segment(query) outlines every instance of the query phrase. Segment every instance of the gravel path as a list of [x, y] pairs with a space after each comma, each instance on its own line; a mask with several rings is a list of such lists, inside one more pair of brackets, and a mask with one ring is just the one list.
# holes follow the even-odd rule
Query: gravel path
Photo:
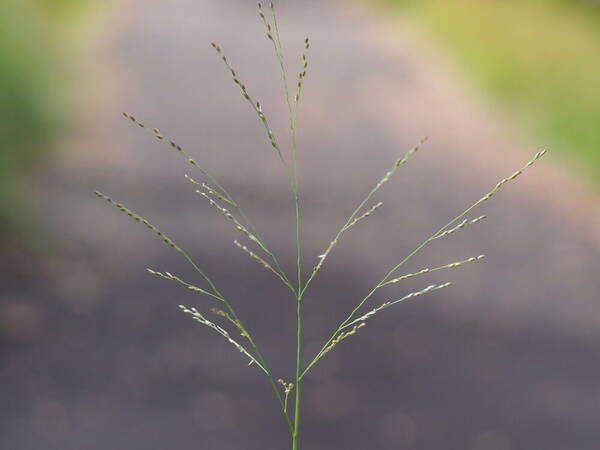
[[[77, 129], [55, 161], [40, 169], [33, 188], [40, 222], [48, 229], [53, 252], [37, 282], [10, 278], [1, 292], [0, 329], [2, 333], [0, 447], [8, 449], [276, 450], [289, 445], [285, 427], [259, 371], [247, 365], [229, 346], [179, 313], [177, 303], [209, 305], [166, 281], [151, 279], [142, 269], [150, 267], [192, 278], [189, 269], [157, 239], [93, 197], [97, 187], [145, 216], [196, 256], [232, 300], [262, 346], [278, 377], [293, 373], [293, 303], [268, 275], [231, 244], [236, 232], [197, 196], [182, 175], [194, 170], [172, 151], [117, 116], [124, 109], [174, 139], [218, 177], [247, 209], [286, 268], [293, 268], [293, 216], [284, 173], [258, 122], [208, 43], [217, 39], [285, 142], [286, 113], [275, 61], [252, 2], [205, 0], [131, 0], [116, 11], [107, 28], [110, 39], [90, 55], [90, 97], [82, 106]], [[592, 195], [562, 171], [552, 154], [474, 214], [487, 214], [487, 221], [431, 246], [406, 267], [407, 272], [485, 253], [486, 261], [391, 289], [373, 299], [376, 304], [433, 282], [456, 281], [454, 287], [390, 309], [330, 355], [306, 378], [303, 445], [307, 449], [442, 449], [446, 450], [593, 449], [600, 438], [600, 347], [599, 214]], [[431, 140], [381, 193], [382, 210], [346, 236], [306, 299], [307, 354], [322, 342], [328, 331], [384, 273], [419, 242], [539, 151], [513, 139], [494, 114], [437, 61], [435, 54], [407, 30], [390, 32], [378, 19], [338, 1], [281, 1], [281, 25], [290, 63], [294, 68], [306, 33], [313, 43], [299, 127], [300, 168], [307, 272], [357, 202], [399, 156], [425, 135]]]

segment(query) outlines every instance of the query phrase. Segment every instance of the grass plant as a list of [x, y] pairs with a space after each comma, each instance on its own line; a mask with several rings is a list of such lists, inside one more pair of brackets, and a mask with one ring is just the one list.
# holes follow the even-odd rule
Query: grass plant
[[[235, 311], [233, 306], [203, 268], [199, 267], [188, 253], [172, 239], [143, 217], [99, 191], [95, 194], [150, 230], [186, 260], [199, 276], [199, 283], [184, 280], [174, 274], [147, 269], [150, 274], [181, 285], [197, 294], [208, 297], [206, 312], [195, 307], [180, 305], [180, 309], [197, 322], [223, 337], [248, 360], [249, 365], [262, 372], [271, 386], [285, 423], [289, 430], [292, 450], [298, 450], [300, 441], [303, 381], [316, 364], [343, 342], [361, 331], [373, 316], [404, 301], [450, 287], [453, 283], [430, 284], [418, 290], [400, 296], [388, 293], [390, 299], [379, 305], [366, 307], [376, 292], [398, 286], [404, 280], [420, 277], [435, 271], [454, 269], [483, 260], [482, 255], [404, 274], [400, 271], [416, 254], [439, 239], [448, 238], [457, 232], [483, 221], [485, 216], [469, 217], [473, 210], [490, 199], [508, 183], [514, 180], [546, 152], [542, 150], [520, 169], [496, 184], [491, 190], [431, 234], [385, 273], [368, 294], [358, 301], [306, 365], [302, 365], [303, 346], [303, 299], [337, 245], [349, 230], [367, 220], [384, 205], [373, 200], [376, 195], [425, 143], [424, 139], [403, 156], [392, 163], [390, 168], [358, 204], [323, 252], [315, 259], [315, 263], [310, 273], [303, 273], [302, 230], [299, 182], [297, 164], [296, 124], [309, 62], [310, 40], [306, 38], [294, 92], [288, 85], [289, 76], [280, 37], [280, 32], [274, 3], [264, 6], [258, 2], [258, 13], [265, 27], [266, 37], [272, 44], [280, 69], [289, 116], [290, 149], [282, 148], [259, 101], [253, 97], [218, 44], [211, 44], [226, 67], [243, 98], [250, 106], [265, 131], [268, 142], [288, 176], [290, 190], [294, 201], [295, 227], [290, 231], [295, 241], [295, 268], [293, 274], [286, 272], [273, 252], [240, 205], [219, 181], [176, 143], [162, 134], [158, 129], [148, 127], [131, 114], [124, 113], [125, 118], [180, 154], [197, 170], [202, 178], [198, 180], [189, 175], [185, 175], [199, 194], [240, 233], [240, 239], [234, 242], [238, 248], [265, 269], [271, 272], [290, 292], [290, 296], [296, 307], [296, 330], [295, 369], [292, 375], [283, 379], [275, 376], [249, 330]], [[240, 338], [233, 339], [230, 329], [239, 333]]]

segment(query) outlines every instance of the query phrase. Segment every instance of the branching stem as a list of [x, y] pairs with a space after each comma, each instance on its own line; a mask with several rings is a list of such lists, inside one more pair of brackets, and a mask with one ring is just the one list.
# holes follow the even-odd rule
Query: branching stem
[[[96, 194], [151, 230], [167, 244], [181, 255], [206, 283], [203, 287], [195, 286], [167, 272], [163, 273], [148, 269], [150, 273], [165, 279], [174, 281], [196, 292], [213, 298], [223, 303], [226, 311], [213, 309], [213, 312], [237, 328], [250, 345], [249, 350], [231, 338], [228, 331], [206, 318], [195, 308], [180, 307], [198, 321], [214, 330], [227, 339], [255, 365], [259, 367], [268, 379], [278, 402], [292, 438], [292, 450], [298, 450], [301, 413], [302, 380], [318, 362], [340, 342], [353, 335], [375, 314], [402, 301], [450, 286], [450, 282], [438, 285], [432, 285], [383, 304], [362, 315], [357, 314], [368, 300], [381, 288], [420, 275], [440, 270], [453, 268], [482, 259], [483, 255], [393, 278], [399, 269], [433, 241], [448, 236], [465, 227], [481, 221], [485, 216], [470, 220], [464, 217], [482, 203], [488, 200], [507, 183], [515, 179], [546, 152], [541, 151], [523, 167], [501, 181], [489, 192], [427, 238], [397, 264], [387, 271], [384, 277], [358, 303], [338, 326], [307, 366], [302, 371], [303, 327], [302, 303], [305, 293], [344, 233], [382, 206], [381, 201], [368, 208], [367, 204], [379, 190], [420, 147], [425, 139], [399, 159], [369, 192], [339, 230], [309, 275], [303, 279], [302, 268], [302, 239], [297, 151], [297, 123], [300, 100], [308, 65], [309, 38], [305, 38], [301, 69], [298, 76], [296, 93], [292, 103], [288, 82], [288, 78], [275, 7], [272, 0], [269, 4], [272, 25], [267, 18], [259, 1], [259, 12], [267, 31], [267, 36], [272, 42], [279, 65], [289, 114], [290, 149], [291, 165], [284, 155], [260, 103], [251, 96], [217, 43], [212, 45], [226, 66], [244, 98], [252, 107], [264, 127], [271, 145], [278, 155], [287, 174], [294, 202], [295, 223], [296, 283], [291, 282], [275, 255], [266, 245], [250, 219], [225, 188], [176, 143], [166, 137], [157, 129], [148, 129], [157, 138], [176, 150], [201, 172], [211, 185], [199, 183], [188, 177], [192, 183], [200, 185], [206, 192], [198, 190], [247, 237], [256, 244], [267, 257], [258, 254], [236, 241], [236, 245], [265, 267], [273, 272], [293, 293], [296, 304], [296, 346], [294, 383], [285, 383], [282, 379], [277, 381], [284, 386], [284, 396], [280, 391], [271, 370], [258, 346], [230, 303], [212, 280], [181, 247], [144, 218], [100, 192]], [[294, 390], [294, 410], [293, 417], [288, 411], [288, 396]], [[147, 128], [131, 114], [123, 113], [126, 118], [141, 128]], [[226, 203], [236, 210], [233, 215], [218, 202]]]

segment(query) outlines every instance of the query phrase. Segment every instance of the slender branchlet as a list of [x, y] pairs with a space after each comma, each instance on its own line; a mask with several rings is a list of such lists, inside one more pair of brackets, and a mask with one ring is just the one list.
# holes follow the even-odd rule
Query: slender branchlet
[[[281, 267], [276, 257], [257, 235], [252, 232], [239, 220], [231, 212], [221, 205], [207, 193], [197, 189], [196, 192], [209, 201], [209, 204], [215, 208], [219, 212], [227, 219], [233, 223], [235, 228], [242, 234], [252, 241], [273, 260], [275, 267], [274, 269], [269, 263], [268, 268], [277, 274], [280, 279], [295, 293], [295, 290], [289, 281], [288, 277]], [[210, 188], [208, 190], [210, 193]]]
[[224, 298], [213, 282], [197, 265], [188, 254], [171, 239], [162, 232], [162, 231], [142, 217], [106, 195], [96, 191], [95, 194], [100, 198], [106, 201], [136, 221], [143, 224], [147, 228], [154, 232], [161, 240], [183, 256], [188, 262], [200, 275], [208, 284], [212, 293], [219, 297]]
[[115, 201], [108, 196], [98, 191], [95, 191], [95, 195], [109, 203], [114, 206], [122, 212], [126, 214], [137, 222], [141, 223], [156, 234], [162, 241], [177, 251], [182, 251], [181, 248], [176, 245], [172, 239], [171, 239], [163, 233], [156, 227], [150, 223], [145, 219], [123, 205]]
[[414, 273], [410, 273], [390, 280], [385, 282], [382, 287], [387, 285], [394, 284], [398, 283], [407, 279], [413, 278], [417, 276], [445, 269], [457, 268], [462, 266], [468, 263], [480, 261], [485, 258], [485, 255], [478, 255], [480, 256], [470, 258], [463, 260], [432, 268], [425, 268], [418, 271]]
[[341, 237], [345, 232], [359, 221], [370, 216], [372, 212], [379, 208], [382, 204], [378, 203], [361, 215], [359, 215], [365, 206], [383, 185], [389, 181], [400, 167], [404, 165], [422, 146], [428, 138], [424, 138], [414, 147], [406, 153], [404, 157], [396, 160], [392, 167], [376, 185], [371, 189], [367, 195], [359, 204], [337, 233], [333, 240], [330, 243], [325, 252], [318, 256], [319, 260], [313, 270], [304, 287], [304, 293], [324, 264], [326, 259], [338, 243]]
[[268, 374], [268, 370], [257, 360], [258, 359], [236, 341], [230, 337], [229, 333], [226, 330], [205, 318], [195, 307], [187, 307], [183, 305], [179, 305], [179, 307], [184, 313], [188, 314], [196, 321], [212, 329], [229, 341], [235, 348], [250, 359], [249, 365], [255, 364], [257, 366], [266, 374]]
[[369, 217], [378, 209], [383, 206], [383, 202], [379, 202], [374, 205], [368, 210], [359, 216], [353, 219], [345, 228], [346, 231], [360, 221]]
[[266, 17], [264, 11], [262, 3], [258, 2], [259, 15], [265, 27], [267, 39], [272, 43], [280, 68], [286, 103], [289, 109], [290, 117], [292, 116], [292, 105], [291, 105], [289, 89], [287, 78], [287, 72], [279, 30], [279, 26], [275, 9], [275, 6], [273, 2], [269, 2], [269, 6], [271, 21]]
[[248, 92], [245, 84], [240, 81], [239, 77], [219, 45], [213, 42], [211, 45], [219, 55], [231, 74], [234, 83], [238, 86], [243, 97], [252, 107], [266, 130], [268, 139], [272, 147], [274, 148], [283, 164], [285, 165], [285, 160], [276, 137], [262, 108], [261, 104], [251, 96]]
[[239, 320], [232, 317], [230, 313], [216, 308], [211, 308], [211, 312], [216, 315], [220, 317], [224, 318], [235, 326], [239, 331], [241, 336], [249, 340], [250, 337], [247, 331]]
[[479, 223], [488, 216], [483, 215], [473, 219], [463, 219], [460, 223], [449, 229], [433, 237], [435, 239], [441, 238], [454, 233], [468, 226]]
[[156, 276], [160, 278], [176, 282], [186, 287], [191, 290], [214, 298], [222, 302], [223, 298], [213, 293], [187, 282], [172, 274], [168, 272], [161, 272], [157, 271], [147, 268], [147, 271], [151, 274]]
[[265, 27], [266, 31], [266, 35], [269, 40], [273, 43], [275, 50], [279, 56], [279, 49], [275, 40], [272, 35], [273, 29], [271, 24], [267, 18], [264, 13], [263, 6], [261, 2], [258, 2], [259, 17], [260, 17]]
[[274, 271], [274, 270], [268, 262], [267, 262], [262, 258], [253, 252], [246, 246], [240, 243], [239, 241], [235, 240], [234, 243], [236, 246], [246, 253], [253, 259], [257, 261], [262, 267], [268, 270]]
[[[453, 284], [448, 282], [440, 285], [431, 285], [424, 289], [419, 291], [413, 292], [403, 297], [396, 300], [386, 302], [376, 308], [353, 320], [346, 321], [340, 325], [327, 343], [321, 349], [304, 370], [301, 375], [301, 379], [309, 372], [316, 363], [320, 360], [342, 340], [351, 335], [355, 334], [358, 329], [366, 325], [365, 321], [380, 311], [400, 302], [416, 297], [420, 296], [433, 291], [449, 287]], [[353, 327], [351, 331], [347, 332], [342, 331], [349, 327]]]
[[294, 287], [283, 273], [278, 270], [274, 268], [266, 261], [261, 257], [255, 253], [246, 246], [235, 240], [234, 243], [236, 246], [246, 253], [253, 259], [258, 262], [261, 266], [270, 271], [274, 273], [295, 295], [296, 291]]
[[436, 285], [430, 285], [423, 289], [422, 290], [413, 292], [398, 299], [386, 302], [374, 309], [359, 317], [343, 326], [342, 329], [344, 329], [354, 325], [356, 323], [362, 323], [380, 311], [403, 301], [418, 297], [431, 292], [442, 289], [452, 286], [452, 282], [447, 282], [442, 284]]
[[[267, 31], [267, 37], [273, 44], [274, 49], [280, 68], [286, 103], [288, 107], [291, 139], [291, 150], [292, 168], [288, 169], [291, 187], [294, 199], [296, 221], [295, 228], [297, 263], [297, 292], [301, 292], [302, 288], [301, 259], [301, 236], [299, 194], [299, 187], [297, 161], [297, 146], [296, 137], [297, 107], [293, 108], [289, 90], [287, 72], [281, 40], [278, 21], [274, 3], [270, 1], [269, 6], [273, 27], [265, 16], [263, 9], [262, 3], [258, 2], [259, 15], [263, 21]], [[309, 49], [308, 39], [307, 37], [305, 48]], [[300, 294], [297, 299], [299, 303], [302, 297]], [[299, 385], [296, 390], [300, 390]]]
[[[220, 212], [228, 219], [234, 222], [237, 229], [252, 240], [257, 243], [262, 250], [271, 258], [275, 266], [275, 269], [271, 268], [285, 283], [291, 287], [291, 285], [287, 276], [274, 253], [268, 248], [252, 223], [237, 204], [228, 198], [223, 197], [210, 186], [205, 183], [200, 183], [186, 174], [185, 177], [193, 184], [204, 189], [206, 192], [199, 190], [195, 191], [209, 200], [210, 204]], [[236, 218], [226, 209], [220, 206], [211, 196], [220, 201], [225, 202], [234, 207], [238, 214], [240, 215], [241, 221]]]
[[298, 75], [297, 83], [296, 94], [294, 99], [296, 104], [294, 111], [297, 116], [297, 108], [300, 101], [305, 78], [307, 74], [308, 64], [309, 64], [308, 55], [308, 51], [310, 47], [310, 42], [308, 37], [306, 37], [304, 43], [304, 51], [301, 58], [302, 64], [301, 69]]
[[228, 210], [222, 206], [208, 194], [200, 190], [196, 190], [196, 193], [200, 195], [206, 199], [212, 207], [213, 207], [219, 212], [227, 219], [233, 223], [238, 231], [253, 241], [257, 241], [256, 237]]
[[367, 324], [363, 322], [353, 326], [352, 330], [346, 332], [342, 332], [338, 334], [336, 338], [322, 351], [319, 359], [332, 350], [343, 340], [355, 334], [358, 330]]
[[196, 180], [187, 174], [185, 174], [184, 177], [193, 184], [203, 189], [212, 196], [221, 201], [227, 203], [231, 206], [236, 207], [237, 205], [230, 199], [223, 196], [217, 191], [212, 187], [205, 183], [196, 181]]
[[222, 196], [228, 198], [233, 201], [223, 186], [205, 169], [180, 146], [174, 141], [166, 137], [156, 128], [152, 128], [148, 127], [131, 114], [124, 112], [121, 114], [127, 119], [137, 126], [150, 132], [155, 138], [164, 143], [182, 155], [188, 162], [190, 164], [200, 171], [208, 180], [216, 186]]
[[[263, 251], [275, 261], [277, 268], [274, 268], [260, 257], [260, 260], [262, 265], [272, 271], [295, 293], [295, 290], [289, 281], [286, 274], [282, 270], [273, 254], [262, 242], [259, 238], [248, 230], [245, 225], [240, 222], [231, 212], [222, 206], [205, 192], [198, 190], [196, 192], [208, 200], [209, 204], [212, 206], [226, 218], [231, 221], [239, 232], [258, 245], [262, 251]], [[252, 253], [254, 259], [259, 258], [256, 254]], [[243, 245], [241, 248], [244, 249]]]

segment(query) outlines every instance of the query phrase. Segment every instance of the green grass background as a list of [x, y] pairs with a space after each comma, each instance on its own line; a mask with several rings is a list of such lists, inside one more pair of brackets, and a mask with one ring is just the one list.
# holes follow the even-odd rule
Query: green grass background
[[86, 0], [1, 0], [0, 5], [0, 236], [19, 228], [26, 213], [24, 198], [23, 174], [31, 167], [37, 157], [52, 150], [66, 125], [70, 106], [74, 96], [74, 84], [70, 81], [69, 50], [76, 37], [73, 32], [83, 12], [91, 2]]
[[536, 141], [549, 146], [565, 157], [564, 161], [586, 174], [600, 187], [600, 1], [588, 0], [377, 0], [413, 19], [446, 51], [456, 60], [466, 75], [485, 91], [491, 93], [509, 114], [508, 116]]

